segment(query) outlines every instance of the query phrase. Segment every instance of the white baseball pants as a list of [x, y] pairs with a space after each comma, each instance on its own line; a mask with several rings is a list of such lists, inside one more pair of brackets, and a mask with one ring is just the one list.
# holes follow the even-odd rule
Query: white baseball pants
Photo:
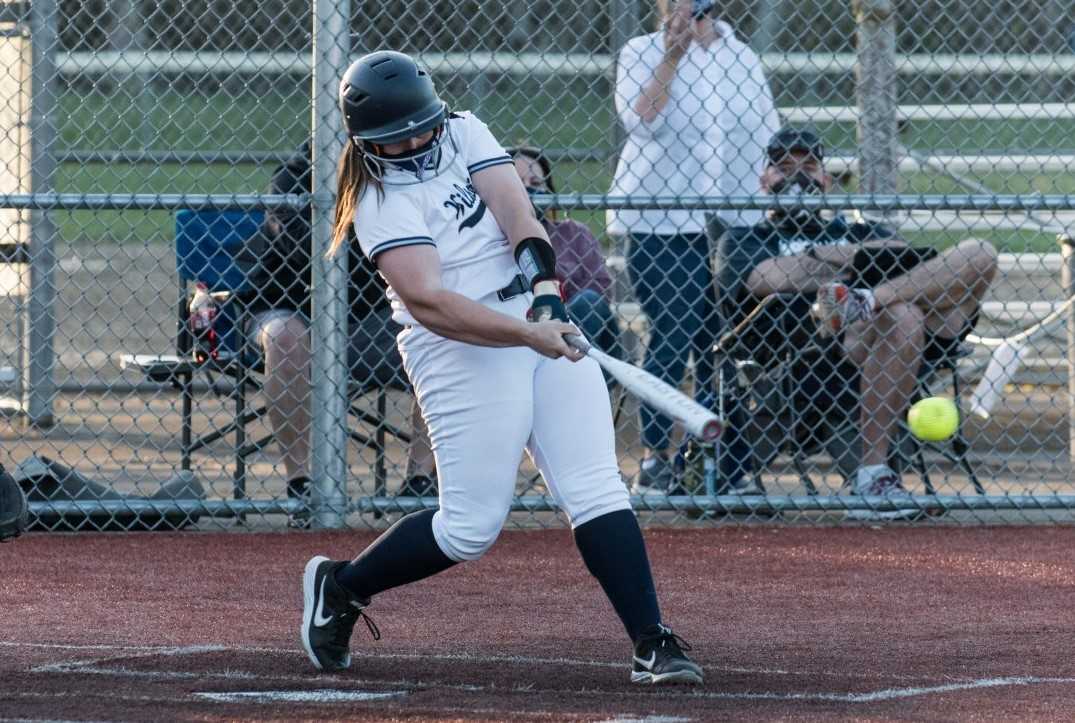
[[[478, 346], [445, 339], [420, 326], [406, 327], [397, 338], [402, 359], [428, 427], [438, 473], [440, 508], [432, 522], [436, 542], [449, 558], [459, 561], [478, 559], [493, 545], [508, 515], [523, 449], [530, 453], [557, 505], [567, 514], [573, 527], [608, 513], [630, 508], [629, 495], [618, 471], [611, 409], [607, 390], [598, 364], [587, 358], [575, 364], [565, 359], [551, 360], [525, 347], [495, 348]], [[526, 294], [501, 303], [494, 293], [480, 302], [499, 311], [524, 319], [531, 298]]]

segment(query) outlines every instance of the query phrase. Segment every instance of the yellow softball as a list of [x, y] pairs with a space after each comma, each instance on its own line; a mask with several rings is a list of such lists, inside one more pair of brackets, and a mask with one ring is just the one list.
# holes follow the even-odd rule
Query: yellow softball
[[912, 405], [907, 414], [907, 422], [910, 430], [918, 438], [924, 441], [935, 442], [943, 441], [954, 435], [958, 427], [959, 421], [959, 411], [953, 400], [945, 397], [930, 397], [921, 400]]

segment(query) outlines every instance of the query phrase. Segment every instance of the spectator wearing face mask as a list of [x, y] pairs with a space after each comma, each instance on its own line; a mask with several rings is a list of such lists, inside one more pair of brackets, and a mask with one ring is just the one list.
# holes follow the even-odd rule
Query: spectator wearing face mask
[[[609, 303], [609, 292], [612, 282], [600, 244], [585, 225], [570, 219], [560, 219], [555, 210], [543, 211], [534, 209], [545, 228], [556, 253], [557, 274], [561, 280], [569, 315], [589, 339], [604, 351], [617, 358], [622, 358], [619, 336], [619, 328]], [[520, 178], [530, 194], [556, 193], [550, 161], [537, 147], [520, 146], [508, 149]]]
[[[779, 119], [760, 58], [736, 33], [730, 4], [710, 0], [655, 0], [661, 24], [660, 31], [632, 38], [619, 50], [614, 98], [616, 111], [626, 135], [609, 194], [644, 199], [652, 197], [715, 197], [752, 195], [765, 162], [764, 145], [779, 127]], [[627, 269], [636, 298], [650, 325], [643, 369], [675, 387], [684, 381], [692, 358], [695, 397], [702, 403], [710, 403], [715, 375], [710, 350], [721, 332], [714, 301], [706, 211], [694, 209], [614, 209], [607, 212], [607, 233], [627, 239]], [[634, 491], [639, 494], [669, 492], [675, 486], [673, 420], [642, 404], [640, 422], [644, 454]], [[759, 211], [720, 210], [714, 221], [724, 227], [754, 224], [763, 217]], [[722, 483], [736, 487], [743, 474], [722, 460], [720, 466]]]
[[[911, 247], [884, 224], [848, 221], [842, 214], [830, 215], [791, 204], [770, 211], [767, 220], [753, 226], [730, 228], [720, 239], [718, 255], [720, 302], [726, 319], [734, 325], [771, 293], [803, 295], [802, 315], [811, 314], [819, 335], [836, 339], [845, 358], [858, 368], [862, 457], [857, 474], [851, 481], [858, 494], [906, 496], [898, 475], [887, 466], [889, 444], [898, 420], [907, 407], [922, 363], [946, 357], [975, 326], [981, 302], [997, 269], [997, 251], [987, 242], [970, 238], [942, 252], [930, 247]], [[824, 169], [824, 148], [818, 135], [809, 129], [788, 126], [774, 135], [767, 148], [768, 163], [759, 181], [764, 194], [819, 194], [831, 190], [834, 180]], [[774, 349], [780, 342], [775, 339], [766, 345]]]

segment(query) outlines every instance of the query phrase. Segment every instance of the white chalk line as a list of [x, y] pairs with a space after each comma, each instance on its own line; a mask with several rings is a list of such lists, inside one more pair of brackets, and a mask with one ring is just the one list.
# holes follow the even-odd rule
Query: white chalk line
[[118, 644], [78, 644], [44, 643], [12, 641], [0, 641], [0, 647], [38, 648], [47, 649], [64, 649], [85, 651], [90, 650], [100, 650], [115, 651], [120, 650], [151, 651], [168, 649], [176, 646], [153, 646]]
[[901, 688], [894, 688], [862, 693], [771, 693], [767, 692], [749, 693], [722, 693], [694, 692], [688, 693], [686, 697], [743, 699], [784, 701], [788, 700], [863, 703], [869, 703], [977, 689], [1042, 684], [1075, 684], [1075, 678], [1055, 678], [1024, 676], [1011, 677], [996, 677], [932, 686]]
[[[801, 693], [688, 691], [677, 693], [675, 697], [711, 699], [786, 700], [812, 700], [836, 702], [865, 703], [977, 689], [1045, 684], [1075, 684], [1075, 677], [996, 676], [971, 680], [963, 680], [936, 685], [893, 688], [861, 693], [805, 692]], [[165, 680], [186, 679], [218, 679], [309, 683], [310, 676], [284, 675], [262, 675], [229, 670], [222, 673], [138, 670], [122, 667], [99, 667], [100, 663], [116, 660], [117, 656], [56, 663], [32, 668], [31, 672], [65, 672]], [[524, 693], [607, 694], [606, 690], [563, 690], [535, 689], [529, 686], [509, 688], [503, 686], [429, 683], [410, 681], [359, 680], [349, 677], [339, 679], [350, 684], [403, 686], [413, 689], [451, 689], [472, 692], [494, 691]], [[436, 654], [394, 654], [380, 655], [368, 653], [357, 657], [382, 658], [425, 659], [482, 662], [551, 663], [617, 668], [626, 668], [620, 664], [568, 659], [531, 658], [526, 656], [479, 656]], [[137, 655], [120, 657], [142, 657], [191, 655], [205, 652], [280, 653], [299, 654], [290, 649], [233, 647], [218, 645], [152, 647], [138, 646]], [[745, 669], [740, 672], [800, 675], [810, 674], [806, 672]], [[646, 691], [633, 689], [629, 697], [646, 697]], [[659, 695], [668, 698], [669, 692], [665, 691]], [[108, 646], [92, 646], [100, 650]]]
[[227, 650], [226, 646], [216, 645], [196, 645], [194, 646], [177, 646], [160, 648], [155, 650], [138, 650], [119, 655], [115, 654], [87, 659], [62, 661], [57, 663], [44, 664], [32, 667], [29, 671], [36, 673], [59, 672], [70, 672], [77, 669], [92, 666], [117, 660], [128, 660], [134, 658], [144, 658], [164, 656], [178, 656], [212, 652], [221, 652]]
[[483, 692], [491, 690], [512, 691], [514, 688], [472, 684], [458, 684], [439, 682], [423, 682], [410, 680], [362, 679], [350, 675], [344, 676], [325, 674], [294, 675], [280, 674], [259, 674], [240, 671], [225, 671], [221, 672], [205, 671], [196, 672], [145, 670], [127, 668], [121, 667], [89, 667], [57, 670], [48, 672], [59, 672], [159, 680], [231, 680], [252, 682], [308, 684], [327, 681], [353, 686], [372, 686], [405, 687], [415, 690], [455, 690], [465, 692]]
[[241, 703], [313, 703], [318, 704], [348, 702], [365, 702], [407, 696], [409, 691], [393, 691], [375, 692], [358, 690], [314, 689], [316, 690], [208, 692], [192, 692], [193, 697], [216, 702]]
[[[506, 663], [528, 665], [560, 665], [614, 669], [628, 669], [628, 663], [611, 662], [558, 657], [554, 658], [533, 656], [453, 654], [443, 653], [384, 653], [352, 650], [352, 658], [400, 660], [486, 663]], [[296, 648], [283, 648], [252, 646], [216, 646], [206, 645], [192, 646], [76, 645], [2, 642], [0, 645], [15, 647], [32, 647], [83, 650], [127, 650], [146, 653], [145, 657], [151, 656], [159, 651], [170, 651], [171, 656], [202, 652], [231, 652], [247, 654], [259, 653], [305, 657], [305, 652]], [[723, 666], [701, 661], [706, 670], [731, 673], [809, 677], [858, 678], [868, 680], [923, 681], [928, 676], [885, 673], [866, 673], [824, 670], [795, 670], [732, 666]], [[950, 680], [956, 682], [969, 680], [964, 676], [939, 676], [943, 680]], [[105, 660], [132, 656], [121, 656], [100, 659]], [[71, 665], [67, 661], [53, 665]]]
[[[356, 650], [351, 652], [354, 659], [374, 659], [477, 663], [503, 663], [527, 665], [555, 665], [627, 670], [630, 665], [626, 662], [613, 662], [562, 657], [542, 657], [538, 656], [446, 653], [384, 653], [365, 650]], [[866, 673], [824, 670], [792, 670], [773, 668], [730, 666], [701, 661], [706, 670], [729, 673], [814, 677], [821, 676], [841, 678], [858, 678], [872, 680], [924, 681], [928, 676], [887, 673]], [[226, 648], [229, 653], [291, 655], [305, 658], [306, 653], [300, 649], [253, 646], [234, 646]], [[942, 680], [962, 681], [969, 680], [965, 676], [941, 676]]]
[[872, 702], [880, 700], [888, 700], [940, 693], [977, 689], [1000, 687], [1022, 686], [1042, 684], [1075, 684], [1075, 677], [1006, 676], [1002, 677], [985, 678], [964, 683], [955, 683], [919, 688], [902, 688], [888, 689], [871, 693], [851, 694], [854, 702]]
[[[665, 698], [843, 702], [850, 703], [868, 703], [977, 689], [1044, 684], [1075, 684], [1075, 677], [1006, 676], [985, 678], [941, 685], [894, 688], [858, 693], [803, 692], [799, 693], [771, 692], [718, 692], [663, 689], [659, 692], [638, 688], [617, 691], [616, 694], [628, 698], [660, 697]], [[466, 692], [497, 692], [501, 693], [583, 695], [609, 696], [610, 691], [603, 689], [555, 689], [526, 686], [509, 687], [492, 685], [458, 684], [404, 680], [389, 680], [346, 678], [336, 678], [340, 682], [358, 686], [381, 686], [409, 688], [413, 690], [458, 690]], [[311, 683], [311, 676], [283, 675], [263, 675], [247, 673], [226, 672], [222, 673], [136, 670], [119, 667], [107, 668], [88, 667], [71, 670], [53, 671], [160, 680], [195, 680], [216, 679], [267, 682]]]

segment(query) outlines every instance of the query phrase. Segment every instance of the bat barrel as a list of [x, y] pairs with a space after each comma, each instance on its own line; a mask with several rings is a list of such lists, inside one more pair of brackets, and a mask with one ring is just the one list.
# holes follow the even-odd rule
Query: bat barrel
[[700, 432], [699, 436], [701, 440], [708, 443], [715, 442], [721, 435], [723, 431], [723, 426], [721, 422], [718, 418], [713, 418], [705, 423]]

